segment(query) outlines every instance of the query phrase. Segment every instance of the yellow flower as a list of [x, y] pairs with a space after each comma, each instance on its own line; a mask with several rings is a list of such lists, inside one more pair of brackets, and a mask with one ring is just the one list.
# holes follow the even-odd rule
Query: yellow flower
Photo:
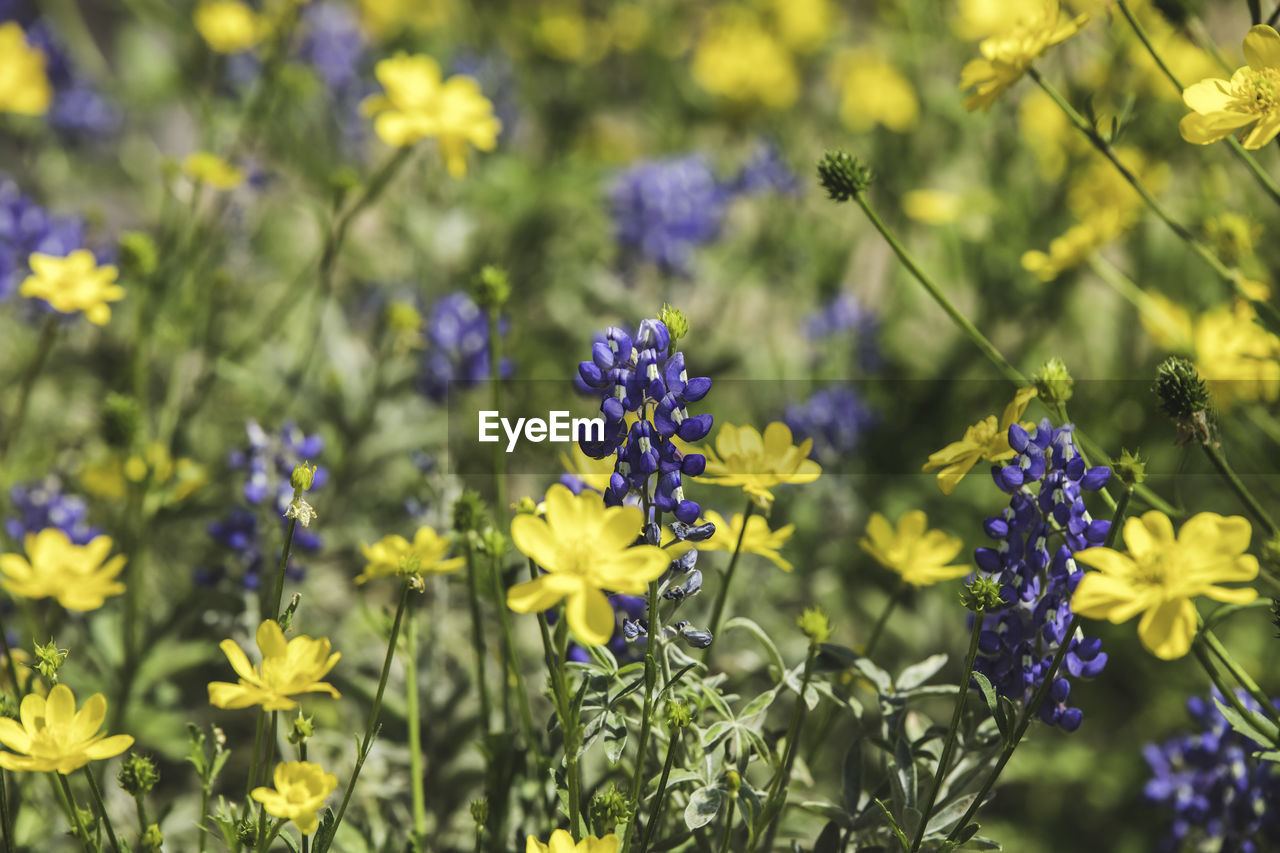
[[398, 535], [389, 535], [373, 545], [362, 545], [362, 552], [368, 563], [361, 575], [354, 580], [359, 585], [372, 579], [407, 574], [442, 574], [455, 571], [465, 566], [465, 558], [461, 557], [445, 560], [444, 556], [451, 544], [449, 539], [439, 536], [434, 529], [425, 526], [418, 528], [412, 543]]
[[251, 793], [252, 798], [262, 804], [266, 812], [274, 817], [291, 820], [303, 835], [312, 835], [318, 827], [318, 812], [326, 800], [337, 787], [338, 779], [334, 774], [325, 772], [321, 765], [304, 761], [279, 762], [274, 769], [273, 780], [275, 788], [257, 787]]
[[148, 483], [148, 496], [154, 495], [163, 504], [181, 502], [209, 482], [208, 471], [203, 465], [189, 458], [183, 457], [174, 460], [165, 445], [160, 442], [148, 442], [141, 455], [111, 458], [86, 463], [79, 473], [80, 484], [90, 493], [100, 498], [119, 499], [126, 497], [131, 484]]
[[566, 472], [582, 482], [586, 487], [603, 493], [609, 485], [614, 469], [614, 457], [610, 456], [598, 460], [588, 456], [575, 442], [568, 456], [562, 452], [559, 457]]
[[1280, 395], [1280, 339], [1256, 322], [1256, 315], [1250, 304], [1241, 299], [1233, 306], [1219, 306], [1200, 315], [1195, 321], [1193, 339], [1196, 367], [1212, 392], [1215, 403], [1224, 408], [1243, 402], [1265, 401], [1274, 402]]
[[1247, 65], [1236, 70], [1230, 80], [1209, 77], [1183, 90], [1183, 101], [1193, 112], [1183, 117], [1179, 125], [1182, 137], [1189, 142], [1202, 145], [1216, 142], [1238, 129], [1254, 124], [1253, 129], [1241, 141], [1245, 149], [1258, 149], [1271, 142], [1280, 131], [1280, 34], [1267, 25], [1258, 25], [1251, 28], [1244, 40], [1243, 49]]
[[379, 40], [389, 40], [406, 33], [431, 30], [442, 26], [452, 14], [453, 0], [359, 0], [362, 25]]
[[1140, 304], [1140, 320], [1155, 344], [1164, 350], [1187, 351], [1192, 349], [1193, 324], [1190, 315], [1185, 307], [1169, 299], [1157, 291], [1149, 290], [1144, 292], [1144, 298]]
[[879, 123], [893, 132], [907, 133], [915, 127], [919, 114], [919, 103], [912, 84], [888, 60], [880, 50], [869, 47], [847, 52], [838, 59], [836, 65], [841, 95], [839, 115], [845, 126], [856, 132], [866, 132]]
[[40, 116], [46, 113], [52, 103], [53, 89], [47, 76], [45, 55], [39, 50], [28, 44], [22, 27], [15, 22], [0, 23], [0, 111], [31, 116]]
[[791, 54], [751, 15], [730, 13], [726, 10], [714, 20], [700, 38], [694, 52], [691, 71], [696, 82], [708, 92], [744, 106], [761, 105], [768, 108], [781, 109], [793, 105], [799, 94], [799, 79]]
[[610, 33], [606, 24], [586, 18], [575, 3], [552, 2], [542, 5], [534, 29], [534, 34], [538, 43], [547, 54], [560, 61], [594, 64], [599, 61], [608, 53]]
[[84, 312], [88, 320], [95, 325], [104, 325], [110, 321], [111, 309], [107, 303], [122, 300], [126, 294], [124, 288], [115, 284], [118, 272], [114, 265], [98, 266], [94, 255], [86, 249], [78, 249], [63, 258], [34, 252], [28, 259], [32, 272], [23, 282], [20, 289], [21, 296], [44, 299], [55, 310], [63, 313]]
[[1029, 250], [1022, 255], [1021, 265], [1043, 282], [1052, 282], [1064, 272], [1082, 265], [1102, 246], [1109, 242], [1107, 234], [1090, 221], [1076, 224], [1050, 242], [1049, 251]]
[[833, 31], [835, 11], [829, 0], [770, 0], [771, 12], [781, 39], [790, 49], [800, 53], [811, 53], [819, 49], [830, 37]]
[[706, 510], [705, 520], [714, 524], [716, 529], [712, 537], [695, 545], [700, 550], [734, 552], [741, 535], [741, 552], [762, 556], [772, 561], [777, 567], [786, 572], [793, 571], [793, 565], [779, 554], [779, 549], [785, 545], [794, 531], [794, 524], [789, 524], [771, 531], [765, 518], [754, 513], [748, 520], [745, 535], [743, 531], [743, 513], [733, 514], [731, 521], [727, 523], [721, 515], [712, 510]]
[[1037, 88], [1026, 94], [1018, 108], [1018, 122], [1020, 132], [1035, 157], [1039, 171], [1046, 180], [1057, 181], [1066, 170], [1070, 157], [1084, 152], [1089, 143], [1076, 131], [1069, 118], [1046, 92]]
[[937, 476], [939, 487], [944, 494], [950, 495], [967, 472], [980, 460], [995, 462], [1012, 458], [1015, 454], [1008, 442], [1008, 428], [1021, 418], [1031, 398], [1037, 394], [1034, 388], [1027, 387], [1018, 390], [1013, 400], [1005, 409], [999, 422], [991, 415], [967, 428], [963, 438], [930, 455], [922, 470], [926, 471], [941, 468]]
[[234, 166], [222, 158], [210, 152], [202, 151], [193, 153], [186, 158], [183, 164], [183, 172], [195, 182], [208, 185], [217, 190], [229, 190], [239, 186], [244, 180], [244, 174], [242, 170]]
[[1009, 20], [1017, 14], [1025, 0], [958, 0], [952, 23], [952, 29], [959, 38], [966, 40], [975, 40], [987, 37], [1007, 27]]
[[263, 657], [261, 667], [251, 665], [244, 651], [231, 639], [223, 640], [219, 645], [239, 677], [238, 683], [212, 682], [208, 685], [210, 703], [219, 708], [236, 709], [259, 705], [265, 710], [291, 710], [298, 705], [290, 696], [303, 693], [326, 692], [336, 698], [341, 694], [331, 685], [320, 680], [329, 672], [341, 657], [340, 653], [330, 653], [330, 642], [326, 637], [317, 640], [305, 635], [296, 637], [286, 643], [282, 630], [274, 620], [268, 619], [261, 623], [257, 631], [256, 640]]
[[648, 545], [632, 546], [642, 527], [642, 513], [638, 507], [605, 507], [602, 496], [591, 491], [575, 496], [566, 486], [555, 484], [546, 492], [546, 518], [520, 514], [512, 521], [511, 534], [516, 547], [548, 573], [510, 588], [507, 597], [508, 607], [519, 613], [543, 612], [567, 598], [566, 614], [569, 626], [582, 643], [593, 645], [606, 644], [614, 631], [614, 612], [603, 590], [638, 595], [669, 566], [670, 557], [663, 549]]
[[375, 73], [385, 92], [366, 98], [362, 105], [366, 114], [373, 117], [375, 133], [387, 144], [399, 147], [411, 145], [423, 138], [436, 138], [449, 173], [456, 178], [466, 174], [466, 143], [484, 151], [493, 150], [502, 123], [493, 115], [493, 104], [481, 93], [478, 83], [470, 76], [456, 75], [443, 82], [439, 65], [429, 56], [400, 54], [377, 63]]
[[1184, 656], [1189, 649], [1197, 627], [1196, 608], [1190, 599], [1201, 594], [1221, 602], [1246, 603], [1256, 599], [1256, 589], [1218, 587], [1219, 582], [1248, 581], [1256, 577], [1260, 568], [1256, 558], [1246, 554], [1252, 531], [1246, 518], [1206, 512], [1195, 515], [1183, 524], [1176, 537], [1169, 517], [1154, 510], [1126, 521], [1123, 530], [1127, 554], [1100, 546], [1077, 552], [1075, 560], [1100, 571], [1085, 573], [1072, 597], [1072, 608], [1079, 616], [1122, 623], [1142, 612], [1138, 630], [1143, 645], [1154, 655], [1166, 661]]
[[134, 739], [130, 734], [107, 737], [97, 732], [104, 721], [107, 704], [102, 693], [93, 694], [78, 712], [74, 693], [64, 684], [56, 684], [46, 698], [32, 693], [23, 698], [19, 711], [19, 720], [0, 718], [0, 743], [14, 752], [0, 752], [0, 768], [19, 772], [57, 772], [66, 776], [92, 761], [115, 757], [133, 745]]
[[249, 6], [238, 0], [204, 0], [196, 6], [193, 17], [196, 29], [212, 50], [218, 53], [231, 54], [248, 50], [261, 42], [267, 31], [266, 21]]
[[116, 580], [127, 560], [122, 554], [106, 561], [113, 543], [109, 536], [98, 536], [85, 545], [74, 545], [61, 529], [47, 528], [36, 533], [28, 533], [25, 538], [26, 559], [16, 554], [0, 554], [0, 570], [4, 575], [3, 588], [12, 594], [31, 599], [55, 597], [65, 609], [79, 611], [90, 611], [102, 607], [106, 598], [123, 593], [126, 585]]
[[963, 541], [940, 530], [928, 530], [926, 513], [913, 509], [900, 517], [896, 531], [879, 511], [872, 514], [867, 524], [866, 535], [859, 541], [860, 547], [882, 565], [900, 575], [905, 582], [914, 586], [925, 586], [963, 576], [973, 571], [968, 565], [960, 564], [947, 565], [962, 549]]
[[907, 192], [903, 197], [902, 204], [904, 212], [909, 218], [927, 225], [944, 225], [956, 222], [965, 208], [964, 199], [957, 194], [937, 189], [920, 189]]
[[548, 842], [544, 844], [531, 835], [527, 837], [525, 853], [617, 853], [619, 846], [619, 838], [613, 834], [598, 838], [594, 836], [588, 836], [575, 844], [571, 835], [563, 829], [557, 829], [552, 834]]
[[971, 60], [962, 68], [960, 89], [975, 89], [963, 102], [969, 112], [978, 109], [989, 110], [997, 97], [1017, 81], [1031, 64], [1048, 48], [1064, 40], [1079, 31], [1087, 20], [1087, 14], [1069, 20], [1061, 14], [1059, 0], [1027, 0], [1012, 18], [1012, 26], [983, 40], [978, 46], [983, 58]]
[[726, 422], [717, 434], [714, 450], [710, 445], [700, 448], [707, 461], [703, 477], [706, 482], [723, 486], [739, 486], [759, 506], [767, 511], [771, 505], [774, 497], [770, 489], [781, 484], [803, 484], [815, 481], [821, 475], [821, 466], [809, 457], [813, 439], [806, 439], [801, 445], [794, 445], [790, 428], [783, 422], [772, 422], [766, 428], [763, 436], [752, 426], [737, 427]]

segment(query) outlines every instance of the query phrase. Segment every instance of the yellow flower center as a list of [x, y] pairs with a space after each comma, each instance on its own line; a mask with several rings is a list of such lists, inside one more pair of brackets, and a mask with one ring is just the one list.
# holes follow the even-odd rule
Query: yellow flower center
[[1164, 560], [1164, 553], [1158, 553], [1147, 559], [1139, 562], [1133, 576], [1133, 583], [1135, 587], [1159, 588], [1163, 589], [1168, 585], [1169, 575], [1169, 562]]
[[1273, 111], [1277, 105], [1277, 91], [1280, 87], [1280, 69], [1266, 68], [1261, 70], [1251, 69], [1239, 79], [1233, 87], [1232, 95], [1236, 99], [1232, 106], [1242, 112], [1264, 114]]

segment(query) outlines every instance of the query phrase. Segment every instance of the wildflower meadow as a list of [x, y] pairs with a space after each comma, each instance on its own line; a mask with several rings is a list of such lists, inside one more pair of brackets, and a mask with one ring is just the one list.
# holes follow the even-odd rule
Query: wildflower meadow
[[0, 0], [0, 850], [39, 853], [947, 853], [1280, 853], [1280, 276], [1280, 153], [1280, 5], [1253, 0]]

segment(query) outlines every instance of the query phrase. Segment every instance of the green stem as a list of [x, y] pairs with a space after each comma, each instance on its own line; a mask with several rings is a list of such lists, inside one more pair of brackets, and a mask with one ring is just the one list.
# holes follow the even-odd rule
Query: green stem
[[1235, 690], [1228, 684], [1223, 676], [1214, 665], [1205, 644], [1197, 640], [1192, 643], [1192, 650], [1204, 670], [1225, 701], [1235, 709], [1244, 719], [1250, 719], [1252, 715], [1249, 710], [1236, 694]]
[[[263, 831], [261, 834], [261, 839], [258, 849], [258, 853], [268, 853], [272, 842], [279, 834], [286, 823], [286, 819], [278, 819], [272, 825], [269, 832]], [[263, 812], [264, 817], [265, 819], [265, 812]], [[263, 827], [265, 831], [265, 823]]]
[[[493, 306], [488, 311], [490, 384], [492, 393], [492, 410], [499, 412], [503, 412], [501, 373], [502, 341], [499, 330], [500, 310], [497, 306]], [[495, 507], [495, 519], [500, 527], [506, 526], [508, 508], [505, 495], [505, 460], [506, 452], [501, 442], [493, 444], [493, 452]]]
[[729, 847], [734, 821], [737, 797], [735, 796], [730, 799], [726, 814], [726, 818], [720, 848], [720, 853], [729, 853]]
[[772, 784], [764, 806], [761, 810], [759, 820], [767, 823], [767, 827], [757, 824], [752, 830], [748, 851], [755, 851], [759, 846], [759, 832], [765, 829], [764, 851], [771, 850], [780, 823], [794, 764], [800, 732], [808, 710], [805, 694], [810, 683], [818, 648], [817, 642], [810, 642], [802, 678], [801, 688], [797, 695], [787, 736], [787, 746], [782, 768]]
[[567, 659], [568, 636], [569, 636], [567, 615], [562, 613], [556, 629], [558, 668], [561, 683], [560, 698], [560, 715], [564, 741], [567, 791], [569, 806], [570, 832], [576, 844], [583, 836], [580, 816], [581, 802], [581, 789], [579, 759], [580, 748], [577, 715], [571, 706], [572, 700], [565, 675], [564, 663]]
[[[529, 749], [533, 751], [536, 764], [541, 765], [543, 759], [537, 728], [533, 719], [528, 693], [515, 641], [509, 612], [501, 586], [501, 567], [503, 560], [502, 555], [495, 555], [492, 567], [492, 593], [499, 620], [509, 674], [515, 678], [519, 709], [526, 742]], [[504, 677], [504, 684], [510, 679]]]
[[259, 705], [257, 713], [250, 768], [246, 781], [245, 796], [241, 808], [240, 819], [244, 820], [247, 816], [252, 804], [251, 793], [256, 784], [262, 756], [262, 743], [266, 722], [266, 712]]
[[120, 853], [121, 848], [116, 836], [112, 822], [107, 812], [101, 789], [89, 766], [85, 764], [83, 768], [84, 774], [88, 781], [94, 804], [104, 826], [113, 851]]
[[969, 694], [969, 686], [981, 634], [984, 628], [983, 612], [975, 612], [969, 649], [966, 656], [964, 675], [960, 684], [952, 718], [930, 792], [920, 817], [915, 837], [909, 852], [914, 853], [919, 850], [925, 834], [928, 822], [945, 779], [956, 742], [963, 711]]
[[[755, 504], [749, 496], [743, 516], [743, 525], [738, 537], [735, 547], [714, 604], [712, 616], [708, 629], [712, 637], [712, 643], [707, 649], [704, 655], [704, 661], [709, 659], [713, 647], [717, 638], [730, 587], [736, 571], [748, 523], [755, 510]], [[651, 639], [653, 635], [652, 628], [650, 634]]]
[[411, 607], [407, 611], [405, 626], [406, 709], [410, 761], [413, 826], [411, 838], [414, 853], [421, 853], [425, 839], [426, 829], [426, 817], [419, 707], [419, 695], [417, 679], [417, 655], [418, 647], [416, 621]]
[[16, 839], [13, 832], [8, 795], [7, 771], [0, 769], [0, 832], [3, 832], [3, 836], [0, 840], [4, 845], [5, 849], [16, 849]]
[[[1063, 635], [1065, 641], [1060, 643], [1049, 669], [1032, 698], [1023, 708], [1013, 734], [1007, 741], [993, 769], [987, 776], [982, 786], [966, 811], [947, 836], [947, 841], [954, 841], [970, 822], [982, 804], [1024, 735], [1032, 718], [1047, 695], [1080, 621], [1079, 614], [1074, 614]], [[1120, 495], [1103, 547], [1111, 547], [1114, 543], [1130, 500], [1133, 490], [1126, 488]]]
[[491, 707], [487, 682], [486, 661], [488, 653], [480, 607], [479, 592], [479, 580], [480, 562], [477, 558], [474, 547], [470, 539], [466, 539], [464, 546], [468, 576], [468, 593], [472, 626], [472, 644], [475, 654], [475, 675], [479, 697], [483, 732], [486, 744], [491, 734]]
[[875, 624], [862, 652], [863, 656], [870, 657], [883, 633], [890, 616], [905, 595], [909, 585], [902, 580], [887, 602]]
[[901, 262], [952, 320], [1004, 376], [1019, 387], [1028, 385], [1029, 381], [1023, 374], [1010, 364], [996, 348], [951, 302], [934, 282], [919, 266], [904, 246], [871, 206], [864, 193], [857, 193], [855, 199], [873, 226], [877, 229]]
[[10, 449], [26, 418], [31, 392], [38, 377], [44, 366], [56, 340], [59, 318], [58, 313], [51, 313], [46, 319], [41, 331], [34, 357], [23, 377], [19, 388], [18, 399], [13, 416], [0, 439], [0, 463], [4, 462]]
[[80, 814], [73, 794], [66, 776], [60, 773], [54, 772], [52, 774], [60, 788], [60, 793], [72, 825], [75, 832], [81, 839], [86, 851], [92, 853], [97, 849], [97, 845], [92, 842], [87, 829], [80, 820]]
[[343, 798], [331, 829], [322, 841], [317, 840], [317, 853], [327, 853], [345, 814], [360, 772], [369, 753], [377, 726], [383, 699], [403, 620], [407, 608], [410, 582], [406, 579], [403, 583], [381, 672], [378, 686], [371, 709], [363, 740], [358, 742], [357, 761], [345, 789]]
[[646, 853], [655, 830], [660, 820], [662, 810], [665, 800], [666, 788], [683, 729], [677, 726], [670, 733], [670, 739], [662, 771], [654, 798], [653, 811], [646, 825], [638, 853]]
[[[272, 596], [272, 606], [267, 614], [267, 618], [278, 621], [283, 593], [284, 582], [297, 522], [297, 518], [290, 518], [287, 527], [281, 557], [279, 563]], [[294, 500], [298, 500], [302, 495], [302, 490], [295, 490]]]
[[1197, 621], [1201, 627], [1199, 636], [1209, 649], [1233, 677], [1252, 697], [1260, 705], [1261, 713], [1280, 728], [1280, 715], [1268, 696], [1253, 679], [1235, 660], [1212, 631], [1204, 627], [1197, 612]]
[[1261, 504], [1237, 476], [1218, 447], [1214, 443], [1210, 442], [1202, 445], [1207, 456], [1219, 473], [1246, 506], [1255, 519], [1265, 527], [1270, 538], [1280, 535], [1280, 528]]
[[621, 833], [621, 853], [629, 853], [632, 837], [639, 818], [639, 806], [644, 780], [644, 770], [650, 732], [652, 726], [658, 668], [656, 661], [656, 649], [660, 633], [656, 626], [659, 614], [658, 580], [648, 584], [648, 628], [646, 644], [643, 699], [640, 734], [637, 743], [636, 763], [633, 771], [627, 811], [630, 816], [625, 832]]

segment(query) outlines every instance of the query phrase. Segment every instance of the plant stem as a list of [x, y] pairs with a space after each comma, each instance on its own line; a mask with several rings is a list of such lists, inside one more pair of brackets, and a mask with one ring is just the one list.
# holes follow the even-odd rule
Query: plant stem
[[391, 633], [378, 684], [365, 732], [363, 741], [358, 741], [358, 750], [357, 761], [345, 789], [343, 798], [330, 831], [325, 835], [323, 842], [317, 840], [316, 853], [327, 853], [334, 837], [343, 819], [361, 770], [371, 748], [371, 744], [376, 730], [386, 686], [410, 592], [410, 581], [405, 579], [402, 584], [401, 592], [393, 622]]
[[581, 803], [581, 789], [579, 759], [580, 748], [577, 715], [571, 705], [572, 701], [565, 676], [564, 663], [567, 659], [568, 635], [569, 635], [567, 614], [562, 614], [556, 630], [558, 666], [561, 682], [561, 722], [564, 740], [567, 792], [569, 804], [570, 832], [576, 843], [583, 837], [580, 815]]
[[655, 701], [654, 689], [656, 685], [658, 670], [656, 659], [656, 649], [660, 633], [657, 627], [659, 598], [658, 593], [659, 582], [655, 580], [648, 585], [648, 627], [645, 658], [644, 687], [640, 733], [637, 745], [636, 763], [633, 771], [630, 794], [628, 798], [628, 812], [630, 816], [625, 833], [621, 833], [621, 853], [628, 853], [634, 831], [639, 819], [639, 806], [644, 780], [644, 769]]
[[464, 550], [467, 563], [468, 581], [468, 591], [472, 629], [472, 643], [475, 654], [475, 675], [479, 697], [483, 733], [486, 744], [491, 734], [491, 704], [488, 690], [486, 669], [487, 647], [482, 621], [479, 596], [479, 575], [480, 567], [474, 545], [467, 537], [464, 541]]
[[[533, 752], [536, 763], [540, 765], [543, 759], [537, 729], [534, 723], [524, 676], [519, 657], [509, 613], [501, 585], [501, 567], [503, 560], [502, 555], [494, 555], [491, 575], [492, 583], [492, 593], [500, 624], [509, 676], [514, 676], [516, 683], [515, 691], [517, 695], [522, 724], [527, 745]], [[504, 683], [510, 680], [506, 677]]]
[[0, 439], [0, 463], [4, 462], [16, 436], [25, 420], [31, 392], [37, 379], [45, 364], [55, 342], [58, 330], [59, 318], [58, 313], [52, 313], [46, 318], [39, 337], [35, 355], [23, 376], [18, 393], [18, 399], [13, 416]]
[[97, 847], [90, 838], [87, 829], [81, 821], [79, 811], [73, 794], [66, 776], [55, 771], [52, 775], [60, 787], [61, 794], [72, 825], [76, 833], [81, 839], [86, 851], [95, 851]]
[[[274, 620], [279, 619], [285, 576], [297, 522], [297, 518], [291, 518], [288, 523], [272, 596], [272, 606], [265, 617]], [[295, 490], [295, 501], [300, 497], [300, 490]]]
[[[933, 784], [921, 814], [915, 837], [909, 852], [914, 853], [919, 850], [925, 834], [928, 822], [948, 771], [951, 757], [955, 746], [964, 707], [969, 694], [969, 686], [980, 638], [984, 625], [983, 612], [975, 612], [970, 644], [966, 657], [964, 675], [961, 682], [947, 735], [937, 768]], [[1068, 641], [1062, 645], [1070, 645]]]
[[1228, 685], [1222, 675], [1213, 664], [1205, 644], [1196, 639], [1192, 646], [1193, 652], [1213, 684], [1222, 695], [1225, 701], [1235, 709], [1244, 719], [1249, 719], [1251, 715], [1249, 710], [1236, 694], [1235, 690]]
[[1246, 506], [1255, 519], [1265, 527], [1269, 536], [1274, 537], [1280, 534], [1280, 528], [1261, 504], [1238, 477], [1228, 463], [1220, 448], [1211, 442], [1202, 444], [1204, 451], [1218, 472]]
[[8, 795], [7, 771], [0, 769], [0, 829], [3, 833], [2, 839], [5, 849], [16, 849], [17, 842], [13, 832]]
[[251, 807], [251, 792], [255, 786], [261, 761], [262, 751], [262, 743], [266, 721], [266, 712], [259, 705], [257, 713], [250, 768], [246, 781], [245, 796], [241, 808], [240, 819], [245, 820]]
[[909, 586], [906, 582], [902, 580], [887, 602], [875, 624], [862, 652], [863, 656], [870, 657], [878, 642], [888, 621], [890, 616], [904, 596]]
[[113, 851], [120, 853], [121, 848], [117, 839], [112, 822], [107, 812], [101, 789], [89, 766], [85, 764], [83, 768], [84, 774], [88, 780], [90, 789], [96, 809], [103, 823]]
[[666, 788], [683, 729], [675, 726], [670, 733], [670, 739], [662, 771], [654, 798], [653, 810], [646, 824], [640, 847], [638, 853], [646, 853], [656, 827], [660, 820], [661, 814], [665, 799]]
[[419, 694], [417, 680], [417, 661], [418, 641], [415, 615], [410, 604], [407, 608], [405, 623], [406, 714], [408, 727], [408, 744], [410, 760], [412, 810], [413, 825], [411, 839], [414, 853], [421, 853], [425, 839], [426, 829], [426, 818], [419, 706]]
[[720, 847], [720, 853], [729, 853], [729, 849], [735, 815], [735, 811], [737, 796], [730, 799], [726, 815], [726, 819]]
[[759, 832], [765, 828], [764, 851], [771, 850], [780, 823], [796, 755], [798, 751], [797, 746], [801, 729], [808, 710], [805, 694], [810, 683], [819, 643], [810, 641], [800, 689], [797, 695], [790, 726], [786, 736], [787, 746], [782, 768], [774, 780], [768, 796], [759, 816], [759, 821], [767, 821], [767, 828], [759, 825], [752, 828], [748, 851], [755, 851], [759, 846]]
[[[704, 654], [704, 661], [708, 660], [718, 634], [730, 587], [734, 578], [740, 555], [748, 523], [755, 510], [755, 503], [749, 496], [743, 516], [743, 525], [738, 537], [736, 545], [717, 595], [708, 629], [713, 641]], [[649, 635], [652, 639], [652, 630]]]
[[1201, 627], [1199, 637], [1239, 684], [1245, 689], [1260, 706], [1261, 712], [1273, 723], [1280, 727], [1280, 715], [1270, 699], [1248, 673], [1235, 660], [1211, 630], [1205, 628], [1197, 612], [1197, 620]]

